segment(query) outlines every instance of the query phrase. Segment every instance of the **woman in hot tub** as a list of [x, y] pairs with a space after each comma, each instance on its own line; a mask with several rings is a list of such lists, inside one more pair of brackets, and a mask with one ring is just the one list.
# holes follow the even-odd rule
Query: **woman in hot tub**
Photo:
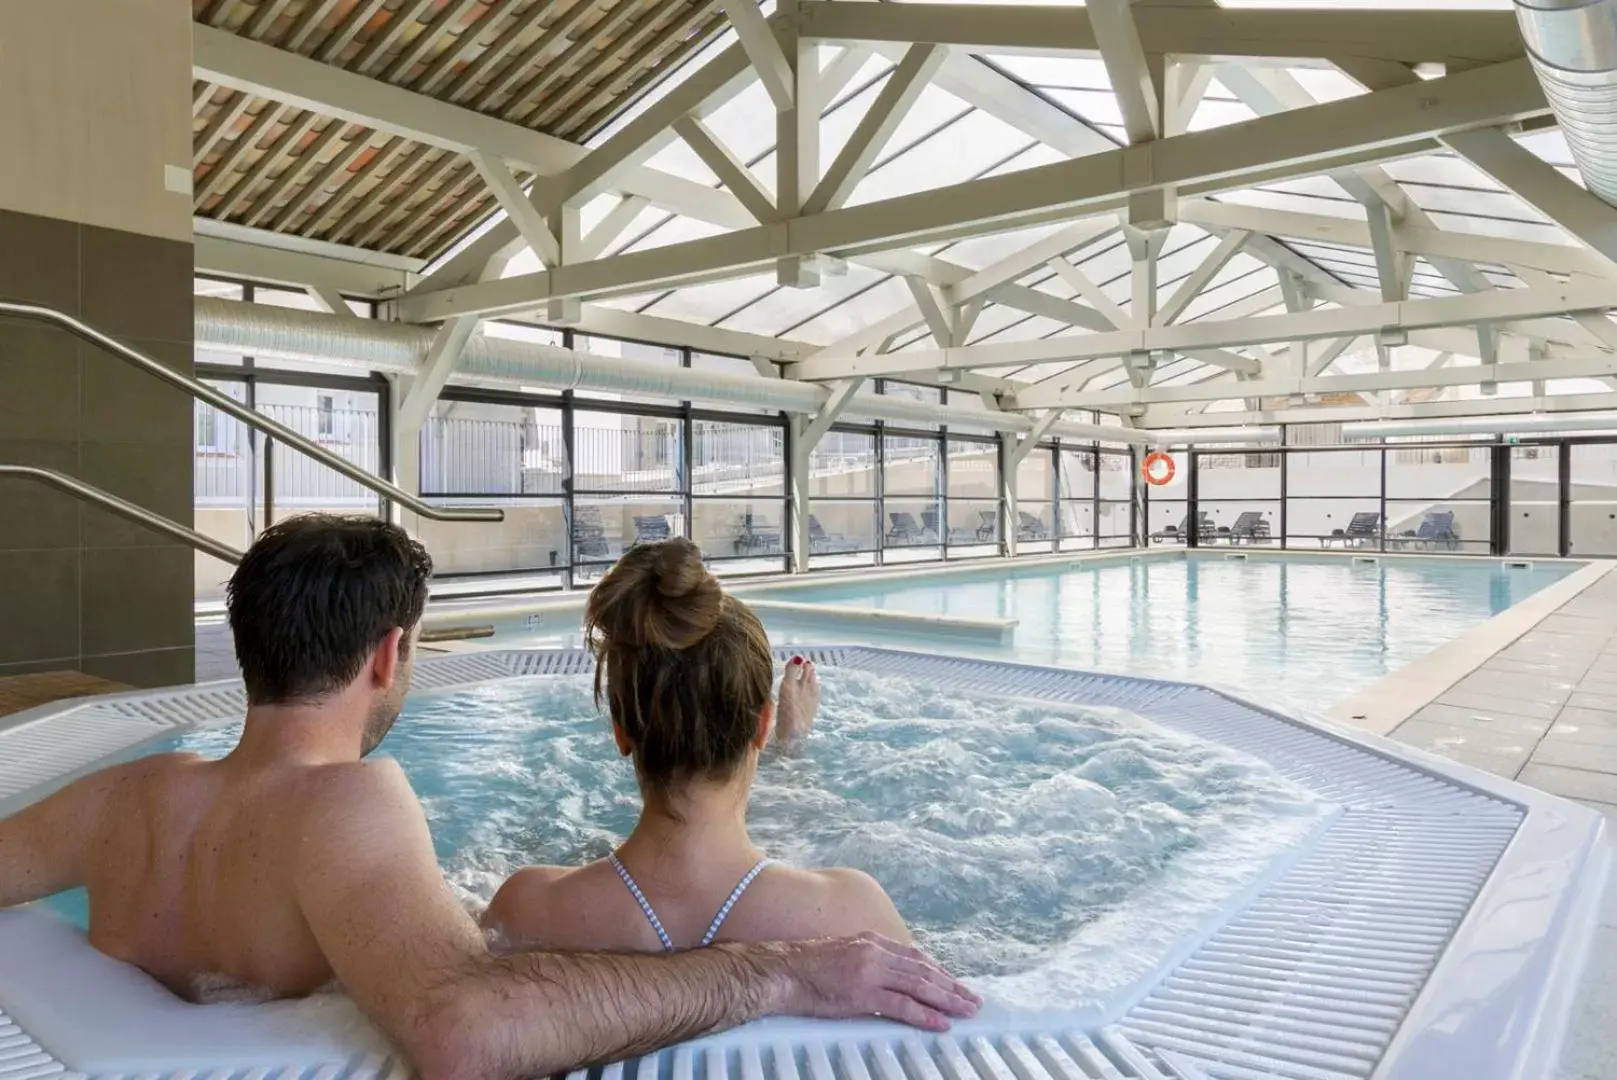
[[804, 734], [818, 706], [819, 687], [812, 663], [795, 658], [786, 668], [778, 706], [770, 700], [773, 661], [763, 626], [749, 608], [723, 591], [690, 540], [676, 539], [631, 548], [592, 591], [586, 610], [585, 631], [597, 659], [596, 695], [606, 697], [617, 747], [634, 761], [644, 803], [638, 825], [611, 857], [580, 867], [526, 867], [504, 882], [484, 916], [484, 927], [507, 946], [642, 952], [675, 951], [724, 942], [800, 940], [873, 931], [907, 943], [911, 936], [888, 896], [870, 876], [852, 869], [804, 870], [770, 862], [749, 838], [744, 815], [760, 756], [772, 740], [786, 744]]

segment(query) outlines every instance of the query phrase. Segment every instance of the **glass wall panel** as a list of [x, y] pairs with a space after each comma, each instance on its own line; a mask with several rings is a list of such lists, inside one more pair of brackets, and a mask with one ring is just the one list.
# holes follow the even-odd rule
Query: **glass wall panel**
[[1280, 542], [1281, 455], [1277, 452], [1253, 453], [1201, 453], [1194, 456], [1197, 470], [1199, 508], [1216, 541], [1237, 544], [1264, 544]]
[[1491, 454], [1487, 446], [1461, 447], [1439, 447], [1414, 445], [1387, 450], [1387, 483], [1386, 542], [1388, 548], [1479, 553], [1489, 552], [1491, 527]]
[[958, 499], [950, 497], [947, 504], [948, 524], [948, 541], [951, 555], [986, 555], [999, 553], [1000, 525], [1000, 504], [998, 500]]
[[888, 495], [934, 495], [940, 492], [941, 468], [940, 444], [938, 439], [915, 436], [886, 435], [883, 440], [883, 472], [884, 492]]
[[[1188, 509], [1189, 474], [1188, 453], [1174, 450], [1168, 454], [1175, 466], [1172, 478], [1167, 483], [1150, 485], [1147, 496], [1147, 532], [1152, 543], [1183, 545], [1187, 543], [1192, 530]], [[1203, 510], [1198, 543], [1210, 543], [1214, 539], [1210, 519]]]
[[466, 401], [438, 401], [423, 426], [420, 441], [420, 490], [427, 495], [562, 495], [567, 474], [567, 457], [561, 410], [557, 409]]
[[1286, 459], [1286, 546], [1307, 548], [1356, 547], [1379, 549], [1382, 545], [1382, 453], [1379, 449], [1288, 451]]
[[691, 488], [693, 495], [769, 495], [784, 497], [786, 490], [785, 434], [784, 427], [697, 420], [692, 425]]
[[921, 498], [889, 495], [883, 502], [884, 523], [883, 542], [888, 561], [908, 561], [941, 557], [942, 530], [940, 522], [940, 501], [935, 498]]
[[999, 500], [999, 443], [952, 439], [948, 442], [948, 494], [951, 498]]
[[1062, 550], [1082, 550], [1095, 547], [1096, 496], [1098, 477], [1098, 453], [1092, 448], [1076, 449], [1063, 446], [1059, 452], [1057, 464], [1058, 482], [1057, 542]]
[[575, 489], [580, 492], [669, 492], [682, 491], [682, 422], [674, 418], [644, 416], [579, 409], [574, 419]]
[[435, 574], [449, 575], [521, 572], [555, 573], [556, 579], [545, 584], [559, 584], [561, 571], [568, 565], [569, 548], [564, 499], [551, 496], [524, 498], [498, 496], [489, 498], [430, 498], [434, 506], [498, 506], [505, 514], [503, 522], [474, 524], [420, 520], [415, 532], [433, 555]]
[[1288, 453], [1287, 490], [1288, 497], [1321, 497], [1368, 496], [1379, 498], [1381, 490], [1381, 450], [1296, 451]]
[[[200, 401], [194, 403], [194, 529], [240, 550], [249, 547], [261, 523], [261, 496], [252, 428]], [[202, 601], [223, 600], [225, 584], [234, 567], [198, 551], [195, 556], [196, 599]], [[247, 384], [233, 381], [203, 380], [240, 403], [247, 401]]]
[[[625, 494], [617, 496], [581, 496], [576, 499], [572, 523], [574, 562], [582, 576], [596, 576], [611, 562], [636, 543], [656, 541], [686, 534], [683, 499], [637, 494]], [[583, 564], [597, 564], [593, 571]]]
[[875, 501], [815, 499], [812, 504], [809, 526], [810, 556], [842, 556], [858, 552], [874, 552], [879, 546], [880, 536]]
[[1570, 553], [1583, 556], [1617, 556], [1617, 442], [1570, 445], [1567, 449], [1571, 456]]
[[1561, 513], [1560, 496], [1560, 447], [1556, 445], [1512, 446], [1510, 453], [1508, 528], [1508, 553], [1519, 555], [1558, 555], [1560, 546]]
[[1017, 472], [1017, 493], [1019, 502], [1048, 502], [1055, 496], [1055, 454], [1053, 448], [1046, 446], [1037, 446], [1020, 463]]
[[826, 434], [810, 454], [809, 485], [811, 497], [853, 497], [874, 498], [877, 493], [877, 461], [874, 435], [866, 433], [832, 430]]
[[[255, 388], [257, 410], [370, 473], [378, 474], [380, 463], [380, 400], [377, 392], [262, 383]], [[276, 442], [274, 448], [274, 518], [278, 520], [296, 513], [312, 511], [359, 514], [376, 514], [381, 502], [374, 493], [295, 450]]]
[[[778, 572], [784, 569], [786, 505], [783, 499], [736, 500], [725, 498], [701, 498], [692, 500], [692, 538], [708, 558], [726, 565], [714, 567], [732, 572]], [[739, 559], [747, 565], [727, 565]]]
[[1291, 547], [1313, 548], [1348, 547], [1378, 549], [1382, 546], [1380, 499], [1377, 495], [1337, 498], [1292, 498], [1287, 501], [1287, 527], [1286, 546]]
[[1107, 450], [1103, 448], [1098, 452], [1099, 482], [1099, 499], [1096, 509], [1096, 533], [1098, 547], [1125, 547], [1133, 544], [1133, 496], [1135, 467], [1133, 457], [1128, 451]]
[[1388, 499], [1387, 518], [1390, 525], [1386, 540], [1387, 550], [1448, 553], [1487, 554], [1490, 549], [1488, 521], [1489, 507], [1488, 501], [1476, 502]]

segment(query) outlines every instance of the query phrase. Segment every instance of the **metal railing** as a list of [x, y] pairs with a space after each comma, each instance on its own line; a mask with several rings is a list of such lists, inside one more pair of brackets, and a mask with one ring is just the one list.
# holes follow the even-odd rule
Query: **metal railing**
[[239, 564], [243, 557], [243, 553], [197, 531], [103, 490], [58, 471], [30, 466], [0, 465], [0, 477], [14, 477], [43, 483], [82, 501], [91, 503], [119, 516], [135, 522], [230, 564]]
[[278, 441], [297, 450], [365, 488], [421, 516], [432, 520], [493, 522], [504, 520], [504, 512], [498, 509], [442, 509], [432, 505], [353, 464], [280, 423], [266, 417], [212, 387], [179, 372], [70, 315], [43, 305], [0, 300], [0, 314], [53, 324], [110, 353], [153, 376]]

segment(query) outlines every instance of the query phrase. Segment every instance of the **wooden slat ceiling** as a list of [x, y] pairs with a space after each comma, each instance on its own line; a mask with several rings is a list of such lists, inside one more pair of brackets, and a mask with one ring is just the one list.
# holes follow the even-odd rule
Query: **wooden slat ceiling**
[[[718, 31], [723, 21], [709, 0], [192, 0], [195, 21], [578, 143], [587, 140]], [[411, 257], [434, 259], [493, 211], [496, 204], [470, 162], [458, 154], [199, 80], [193, 86], [194, 213], [202, 217]]]

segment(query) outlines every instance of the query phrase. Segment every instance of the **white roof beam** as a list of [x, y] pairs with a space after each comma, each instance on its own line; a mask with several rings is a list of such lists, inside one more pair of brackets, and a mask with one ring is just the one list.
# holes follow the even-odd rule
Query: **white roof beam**
[[1128, 327], [1131, 321], [1127, 312], [1110, 298], [1093, 279], [1063, 256], [1056, 256], [1046, 264], [1082, 301], [1100, 313], [1112, 328]]
[[[1617, 393], [1593, 393], [1587, 394], [1438, 401], [1391, 405], [1299, 407], [1263, 411], [1182, 413], [1172, 406], [1150, 406], [1135, 423], [1147, 430], [1155, 426], [1180, 427], [1226, 427], [1250, 425], [1334, 423], [1379, 420], [1585, 412], [1617, 408]], [[1232, 383], [1229, 398], [1237, 397]]]
[[1512, 290], [1390, 304], [1383, 303], [1250, 318], [1197, 321], [1180, 325], [1056, 337], [1049, 339], [934, 351], [913, 351], [886, 356], [804, 361], [793, 374], [811, 379], [837, 378], [852, 374], [895, 374], [909, 369], [984, 368], [1159, 351], [1182, 352], [1202, 348], [1224, 348], [1260, 344], [1500, 322], [1580, 311], [1604, 311], [1617, 305], [1617, 282]]
[[776, 213], [774, 201], [750, 170], [722, 145], [701, 120], [693, 116], [683, 116], [673, 122], [673, 129], [757, 221], [766, 222], [774, 220]]
[[577, 261], [587, 261], [600, 257], [611, 244], [618, 239], [650, 204], [648, 200], [638, 196], [622, 196], [601, 221], [580, 241]]
[[804, 203], [803, 212], [812, 214], [844, 205], [944, 61], [947, 51], [941, 46], [917, 45], [906, 51], [904, 58], [888, 78], [849, 139]]
[[[546, 266], [556, 266], [561, 262], [560, 246], [544, 215], [521, 187], [515, 177], [503, 163], [493, 159], [481, 151], [474, 150], [469, 157], [480, 176], [516, 228], [523, 239]], [[535, 180], [535, 190], [537, 194], [539, 182]]]
[[[1404, 251], [1430, 258], [1449, 258], [1467, 261], [1533, 267], [1555, 273], [1599, 277], [1613, 277], [1608, 261], [1585, 248], [1409, 226], [1396, 226], [1397, 241]], [[1367, 224], [1350, 218], [1312, 214], [1201, 199], [1182, 199], [1179, 210], [1181, 220], [1210, 228], [1236, 228], [1283, 238], [1370, 249], [1372, 245]]]
[[1090, 0], [1085, 10], [1097, 43], [1131, 143], [1139, 144], [1163, 137], [1163, 102], [1149, 67], [1129, 0]]
[[194, 267], [200, 272], [297, 287], [317, 287], [330, 292], [369, 297], [393, 295], [402, 290], [414, 259], [395, 264], [368, 263], [361, 260], [376, 253], [328, 245], [328, 249], [339, 249], [344, 255], [265, 245], [260, 238], [278, 235], [232, 226], [217, 230], [204, 223], [212, 220], [198, 218], [194, 240]]
[[935, 342], [942, 347], [949, 347], [953, 342], [953, 337], [951, 321], [944, 307], [942, 299], [936, 288], [923, 279], [908, 275], [904, 280], [910, 291], [917, 309], [921, 314]]
[[720, 5], [725, 12], [758, 76], [778, 111], [786, 111], [793, 107], [795, 84], [793, 68], [784, 53], [769, 23], [754, 0], [720, 0]]
[[1553, 379], [1596, 378], [1617, 374], [1617, 361], [1610, 357], [1595, 357], [1576, 360], [1548, 360], [1492, 365], [1478, 365], [1438, 370], [1386, 371], [1305, 378], [1269, 379], [1222, 385], [1149, 386], [1125, 391], [1087, 392], [1073, 389], [1039, 394], [1035, 403], [1023, 399], [1034, 396], [1033, 390], [1018, 394], [1011, 407], [1020, 410], [1055, 407], [1070, 408], [1124, 409], [1137, 405], [1213, 401], [1238, 396], [1251, 398], [1286, 397], [1301, 394], [1368, 393], [1386, 390], [1428, 388], [1510, 382], [1533, 382]]
[[1205, 290], [1212, 280], [1244, 246], [1249, 238], [1249, 234], [1240, 230], [1231, 230], [1222, 237], [1214, 249], [1179, 286], [1166, 303], [1157, 312], [1153, 320], [1156, 325], [1167, 325], [1172, 323], [1181, 315], [1191, 302]]
[[997, 231], [1119, 206], [1132, 194], [1199, 181], [1225, 189], [1247, 186], [1255, 173], [1314, 173], [1369, 151], [1391, 156], [1425, 150], [1436, 135], [1548, 111], [1528, 62], [1515, 61], [1425, 82], [1101, 154], [802, 217], [732, 233], [476, 286], [417, 295], [404, 300], [403, 315], [415, 321], [434, 321], [460, 314], [523, 311], [564, 295], [597, 298], [740, 276], [782, 259], [827, 254], [848, 258], [871, 251]]
[[[1364, 57], [1412, 63], [1439, 62], [1452, 58], [1491, 62], [1522, 55], [1523, 47], [1513, 12], [1464, 11], [1230, 9], [1173, 5], [1159, 8], [1136, 6], [1133, 18], [1145, 53], [1214, 57]], [[801, 5], [797, 23], [803, 36], [823, 40], [946, 44], [977, 52], [1050, 54], [1098, 52], [1102, 44], [1093, 11], [1062, 6], [920, 3], [886, 5], [809, 0]]]

